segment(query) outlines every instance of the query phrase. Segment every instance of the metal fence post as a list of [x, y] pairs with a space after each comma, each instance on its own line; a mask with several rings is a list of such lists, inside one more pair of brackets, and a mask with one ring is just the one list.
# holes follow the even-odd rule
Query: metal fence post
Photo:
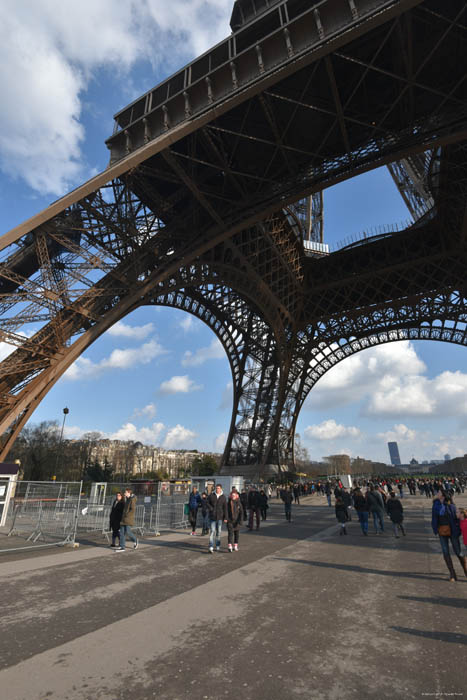
[[161, 483], [159, 480], [158, 486], [156, 506], [155, 532], [155, 536], [160, 536], [160, 522], [161, 502], [161, 495], [162, 491], [161, 487]]

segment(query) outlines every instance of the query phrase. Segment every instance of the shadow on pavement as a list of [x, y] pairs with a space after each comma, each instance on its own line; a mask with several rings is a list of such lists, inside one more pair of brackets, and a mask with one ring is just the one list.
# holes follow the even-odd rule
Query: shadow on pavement
[[467, 609], [467, 599], [461, 598], [450, 598], [438, 596], [432, 598], [428, 597], [406, 596], [398, 596], [399, 599], [404, 600], [426, 603], [449, 606], [462, 609]]
[[446, 577], [436, 575], [420, 574], [412, 572], [388, 571], [369, 568], [356, 565], [348, 565], [331, 563], [281, 557], [275, 557], [276, 559], [295, 563], [299, 563], [322, 568], [326, 568], [365, 574], [375, 574], [389, 577], [402, 578], [411, 578], [435, 581], [437, 580], [446, 581]]
[[429, 639], [457, 644], [467, 644], [467, 635], [456, 633], [420, 630], [396, 626], [389, 627], [396, 631]]

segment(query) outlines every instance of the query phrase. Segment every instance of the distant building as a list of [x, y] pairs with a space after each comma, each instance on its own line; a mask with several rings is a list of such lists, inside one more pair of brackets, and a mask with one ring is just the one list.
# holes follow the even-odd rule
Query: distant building
[[451, 458], [450, 454], [445, 454], [444, 457], [444, 461], [446, 462], [451, 460]]
[[389, 453], [390, 457], [391, 463], [394, 466], [399, 466], [401, 465], [401, 461], [397, 442], [388, 442]]

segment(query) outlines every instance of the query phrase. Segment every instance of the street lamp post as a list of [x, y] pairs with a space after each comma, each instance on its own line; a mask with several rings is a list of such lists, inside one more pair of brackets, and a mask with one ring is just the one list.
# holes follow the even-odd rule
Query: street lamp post
[[60, 436], [57, 454], [55, 470], [56, 476], [58, 472], [59, 461], [60, 457], [60, 451], [62, 443], [63, 438], [64, 428], [66, 417], [69, 412], [69, 410], [66, 406], [63, 410], [63, 419]]

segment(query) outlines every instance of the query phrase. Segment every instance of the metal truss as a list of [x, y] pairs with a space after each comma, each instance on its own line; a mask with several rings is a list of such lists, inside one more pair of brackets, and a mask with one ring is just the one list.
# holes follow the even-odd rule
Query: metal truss
[[[467, 248], [467, 84], [464, 64], [467, 53], [467, 8], [464, 0], [322, 0], [313, 4], [295, 0], [255, 3], [253, 15], [241, 15], [249, 3], [237, 2], [238, 28], [229, 38], [117, 114], [115, 134], [107, 141], [112, 159], [108, 169], [0, 239], [0, 339], [12, 350], [0, 363], [0, 429], [3, 458], [41, 400], [76, 359], [112, 325], [142, 305], [165, 305], [186, 310], [206, 322], [222, 343], [230, 363], [233, 380], [233, 411], [223, 464], [293, 466], [293, 437], [300, 408], [317, 380], [337, 362], [371, 344], [416, 337], [464, 343]], [[323, 188], [382, 165], [388, 165], [415, 221], [406, 231], [385, 234], [325, 256], [307, 257], [302, 242], [323, 243]]]

